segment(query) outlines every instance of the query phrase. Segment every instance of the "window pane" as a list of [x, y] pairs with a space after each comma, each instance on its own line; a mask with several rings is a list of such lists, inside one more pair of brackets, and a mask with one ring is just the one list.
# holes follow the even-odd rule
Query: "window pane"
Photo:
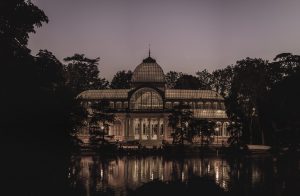
[[158, 92], [157, 93], [154, 89], [148, 88], [144, 88], [140, 89], [133, 94], [130, 100], [130, 107], [131, 109], [142, 110], [148, 110], [159, 109], [163, 109], [163, 102], [161, 97]]

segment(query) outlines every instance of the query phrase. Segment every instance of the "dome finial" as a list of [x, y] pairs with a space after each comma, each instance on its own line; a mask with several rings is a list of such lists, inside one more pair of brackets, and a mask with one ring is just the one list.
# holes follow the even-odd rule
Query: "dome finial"
[[150, 44], [148, 44], [149, 48], [148, 54], [150, 55], [142, 61], [144, 62], [142, 63], [156, 63], [156, 60], [151, 57], [151, 53]]

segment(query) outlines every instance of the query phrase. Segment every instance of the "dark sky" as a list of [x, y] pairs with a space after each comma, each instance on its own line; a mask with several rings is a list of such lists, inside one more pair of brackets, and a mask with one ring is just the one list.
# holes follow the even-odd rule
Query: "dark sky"
[[40, 8], [44, 10], [50, 21], [30, 37], [29, 46], [35, 55], [39, 49], [47, 49], [53, 52], [60, 60], [75, 53], [83, 53], [92, 58], [97, 57], [101, 58], [100, 64], [101, 76], [110, 80], [116, 71], [124, 69], [134, 69], [147, 55], [149, 42], [151, 46], [151, 52], [153, 56], [166, 72], [172, 70], [194, 73], [205, 68], [211, 71], [234, 63], [238, 60], [247, 57], [260, 57], [266, 59], [271, 59], [277, 54], [283, 52], [291, 52], [295, 54], [300, 54], [300, 0], [295, 0], [31, 0]]

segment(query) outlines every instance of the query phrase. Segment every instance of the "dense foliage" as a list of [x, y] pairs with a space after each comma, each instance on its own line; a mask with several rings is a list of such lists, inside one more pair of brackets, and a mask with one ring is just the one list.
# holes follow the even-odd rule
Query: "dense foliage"
[[118, 71], [114, 76], [111, 82], [110, 87], [110, 88], [115, 89], [128, 89], [130, 88], [130, 84], [133, 72], [129, 70], [130, 71], [121, 70], [123, 71]]
[[299, 84], [300, 56], [289, 53], [283, 53], [276, 56], [272, 62], [261, 59], [253, 58], [246, 58], [236, 62], [236, 64], [228, 66], [222, 69], [218, 69], [210, 73], [206, 70], [196, 72], [196, 76], [181, 73], [173, 71], [166, 73], [167, 88], [188, 89], [213, 90], [224, 96], [228, 117], [232, 123], [228, 127], [231, 136], [228, 141], [230, 145], [253, 144], [267, 144], [276, 147], [290, 146], [294, 149], [299, 148], [300, 141], [299, 138], [299, 121], [296, 116], [300, 116], [299, 109], [299, 95], [297, 85]]

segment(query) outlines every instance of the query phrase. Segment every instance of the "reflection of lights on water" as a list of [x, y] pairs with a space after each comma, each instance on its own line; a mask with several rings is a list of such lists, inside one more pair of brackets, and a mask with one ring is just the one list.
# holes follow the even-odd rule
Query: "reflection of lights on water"
[[226, 182], [227, 181], [223, 180], [221, 185], [223, 189], [224, 188], [226, 191], [227, 189]]
[[278, 174], [278, 171], [276, 166], [273, 166], [273, 170], [275, 175]]
[[100, 170], [100, 176], [102, 180], [103, 178], [103, 169]]
[[258, 168], [254, 168], [252, 172], [252, 183], [258, 183], [259, 182], [260, 174], [258, 170], [256, 169]]
[[217, 166], [216, 165], [215, 170], [216, 170], [215, 175], [216, 182], [219, 182], [219, 167]]
[[[95, 184], [93, 181], [93, 187], [99, 190], [105, 188], [107, 185], [113, 187], [126, 186], [134, 188], [144, 182], [152, 181], [155, 179], [159, 179], [162, 181], [166, 181], [179, 180], [185, 183], [190, 177], [190, 175], [207, 176], [215, 182], [220, 187], [226, 191], [230, 189], [231, 180], [229, 175], [230, 169], [225, 160], [224, 163], [217, 159], [188, 160], [183, 164], [181, 169], [171, 161], [165, 161], [162, 159], [131, 159], [124, 162], [113, 161], [109, 162], [109, 168], [99, 164], [99, 176]], [[82, 180], [87, 183], [88, 186], [91, 186], [89, 180], [91, 178], [90, 173], [92, 170], [90, 169], [93, 163], [91, 159], [85, 159], [82, 161], [80, 174]], [[260, 176], [254, 172], [252, 177], [256, 178]], [[240, 174], [240, 170], [236, 170], [237, 177], [239, 178]], [[72, 177], [72, 170], [69, 171], [68, 176]], [[76, 169], [73, 175], [76, 175]], [[104, 169], [106, 173], [104, 176]]]

